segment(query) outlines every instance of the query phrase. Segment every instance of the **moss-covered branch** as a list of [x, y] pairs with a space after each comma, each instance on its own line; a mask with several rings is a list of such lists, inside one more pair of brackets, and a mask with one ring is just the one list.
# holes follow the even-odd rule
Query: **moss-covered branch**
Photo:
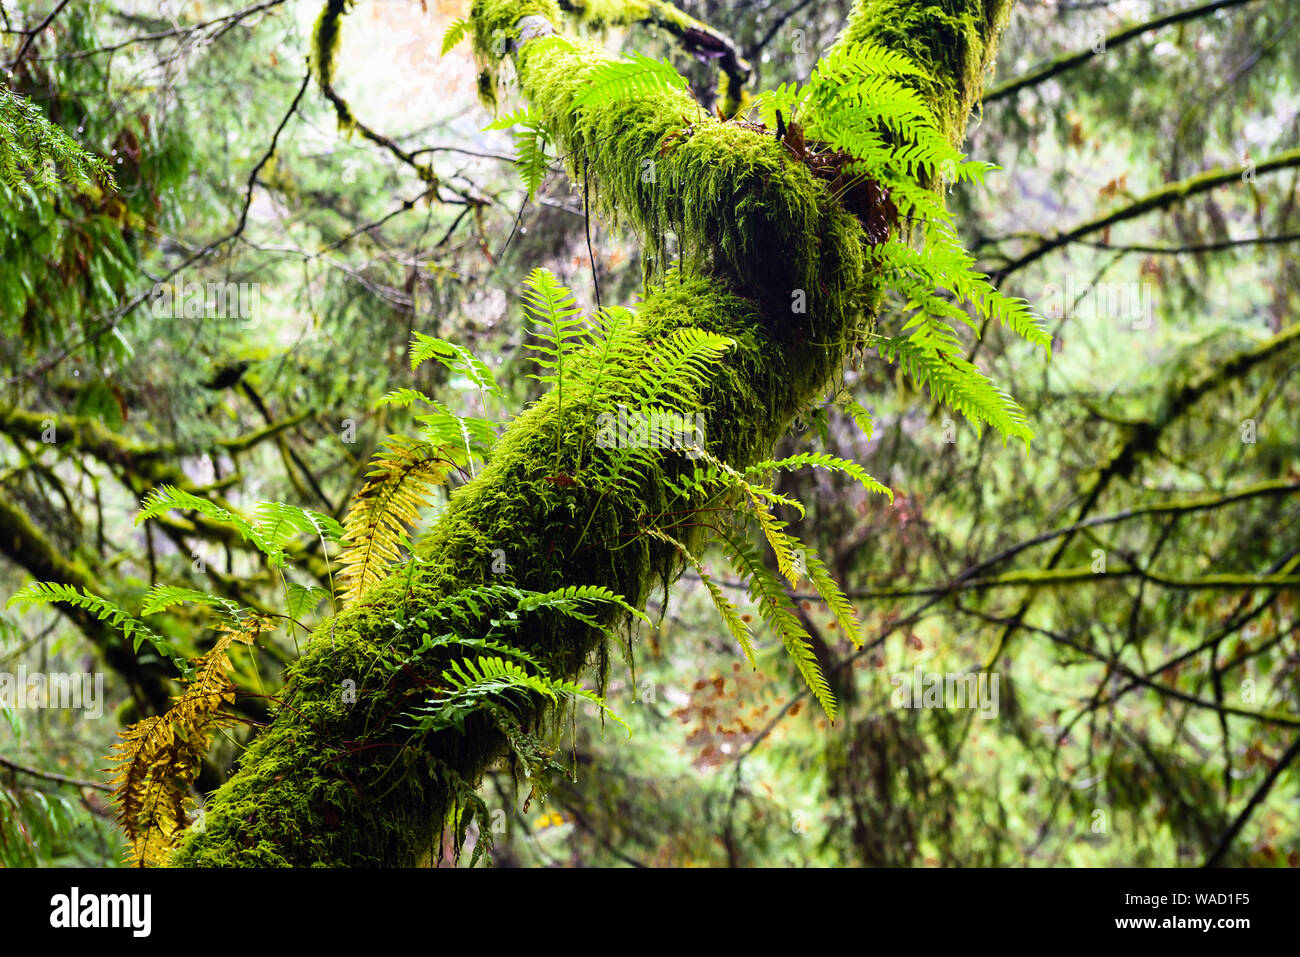
[[1258, 163], [1207, 171], [1160, 187], [1117, 209], [1080, 224], [1066, 232], [1045, 240], [998, 271], [999, 276], [1004, 277], [1036, 261], [1049, 253], [1083, 238], [1104, 231], [1110, 227], [1154, 211], [1167, 208], [1196, 195], [1227, 185], [1244, 182], [1251, 176], [1300, 166], [1300, 148], [1277, 154]]
[[[427, 698], [456, 654], [415, 656], [423, 635], [439, 625], [439, 610], [474, 586], [505, 585], [542, 592], [569, 585], [604, 586], [640, 608], [656, 584], [669, 582], [679, 571], [677, 551], [642, 531], [646, 519], [680, 503], [666, 481], [688, 465], [667, 456], [616, 497], [557, 479], [557, 473], [596, 446], [593, 418], [552, 392], [517, 419], [478, 478], [459, 489], [417, 551], [420, 564], [379, 583], [336, 617], [321, 624], [289, 676], [285, 706], [245, 753], [236, 775], [213, 795], [203, 830], [191, 836], [176, 857], [182, 865], [410, 864], [435, 850], [447, 812], [467, 800], [486, 767], [500, 755], [521, 761], [519, 731], [531, 728], [549, 711], [544, 700], [521, 706], [505, 727], [498, 712], [475, 710], [456, 728], [413, 737], [402, 712]], [[493, 98], [503, 60], [514, 59], [520, 90], [573, 166], [589, 172], [605, 212], [632, 225], [653, 252], [670, 230], [680, 238], [682, 270], [649, 295], [638, 311], [633, 335], [657, 341], [685, 327], [720, 333], [735, 342], [699, 395], [709, 451], [741, 467], [766, 455], [799, 411], [815, 401], [841, 362], [874, 297], [862, 226], [803, 165], [785, 161], [775, 138], [706, 116], [684, 92], [669, 90], [588, 110], [579, 103], [588, 75], [606, 60], [603, 51], [583, 41], [537, 42], [556, 33], [563, 14], [554, 0], [476, 0], [471, 19], [483, 93]], [[962, 8], [963, 31], [907, 35], [908, 51], [931, 66], [960, 61], [970, 72], [938, 79], [930, 95], [956, 109], [987, 67], [1008, 3], [945, 0], [934, 7]], [[554, 676], [569, 677], [606, 658], [602, 631], [559, 615], [535, 615], [512, 632], [512, 644]], [[901, 35], [885, 14], [892, 7], [912, 17], [925, 3], [872, 3], [876, 27], [857, 27], [886, 46]], [[460, 634], [483, 635], [502, 608], [491, 601], [464, 620]], [[808, 311], [791, 310], [792, 291], [806, 291]]]
[[661, 28], [676, 38], [686, 52], [702, 60], [716, 61], [725, 78], [722, 109], [727, 116], [734, 115], [744, 103], [746, 86], [752, 74], [752, 69], [731, 38], [662, 0], [559, 0], [560, 8], [593, 26], [643, 24]]
[[[55, 582], [99, 594], [104, 593], [87, 567], [77, 559], [67, 557], [37, 529], [22, 509], [6, 495], [0, 492], [0, 553], [32, 575], [38, 581]], [[125, 678], [138, 703], [154, 713], [163, 713], [169, 704], [170, 689], [161, 661], [155, 665], [144, 664], [116, 631], [85, 609], [60, 603], [58, 608], [100, 652], [109, 666]]]
[[1141, 580], [1169, 590], [1198, 591], [1233, 591], [1274, 588], [1300, 588], [1300, 574], [1214, 574], [1192, 577], [1167, 575], [1139, 568], [1120, 568], [1097, 572], [1088, 567], [1014, 571], [992, 577], [966, 579], [943, 585], [870, 589], [855, 589], [849, 593], [855, 598], [902, 598], [939, 596], [969, 591], [981, 592], [1005, 587], [1050, 588], [1083, 583], [1091, 584], [1120, 580]]
[[[1117, 451], [1098, 467], [1097, 474], [1076, 512], [1072, 528], [1081, 530], [1087, 526], [1085, 519], [1114, 481], [1129, 477], [1143, 458], [1155, 451], [1162, 436], [1186, 412], [1209, 393], [1237, 381], [1259, 366], [1285, 353], [1300, 343], [1300, 324], [1291, 327], [1251, 349], [1240, 352], [1207, 374], [1171, 388], [1154, 418], [1128, 427], [1128, 434]], [[1003, 653], [1012, 634], [1023, 625], [1026, 616], [1034, 601], [1035, 593], [1031, 593], [1022, 599], [1000, 635], [996, 646], [986, 664], [990, 668]], [[1071, 531], [1062, 537], [1042, 570], [1048, 574], [1058, 567], [1077, 532]], [[1258, 587], [1269, 587], [1268, 581]]]

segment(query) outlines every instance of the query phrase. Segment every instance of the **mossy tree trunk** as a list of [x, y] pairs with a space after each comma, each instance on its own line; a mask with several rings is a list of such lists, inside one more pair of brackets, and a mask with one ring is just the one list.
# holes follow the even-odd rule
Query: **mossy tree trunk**
[[[447, 811], [465, 796], [491, 761], [511, 752], [512, 743], [487, 714], [472, 713], [461, 731], [442, 731], [412, 744], [398, 717], [447, 666], [445, 657], [415, 671], [375, 667], [410, 653], [416, 630], [400, 625], [466, 587], [497, 583], [543, 592], [568, 585], [605, 585], [640, 608], [656, 583], [676, 577], [679, 559], [671, 548], [642, 533], [644, 520], [673, 504], [662, 471], [651, 471], [633, 496], [605, 496], [552, 481], [567, 461], [596, 446], [594, 420], [549, 394], [517, 419], [478, 478], [459, 490], [417, 549], [422, 564], [382, 582], [318, 629], [288, 676], [284, 706], [253, 742], [232, 778], [212, 796], [203, 828], [189, 837], [175, 859], [180, 865], [407, 865], [425, 857], [438, 843]], [[736, 341], [701, 396], [710, 452], [741, 468], [767, 457], [796, 415], [816, 403], [862, 328], [872, 322], [876, 296], [862, 226], [774, 137], [731, 123], [706, 120], [664, 152], [659, 147], [695, 111], [685, 93], [667, 91], [591, 110], [574, 107], [588, 74], [604, 57], [594, 45], [535, 43], [560, 28], [564, 15], [554, 0], [477, 0], [471, 17], [484, 94], [495, 95], [495, 70], [513, 59], [523, 97], [541, 116], [579, 176], [585, 166], [604, 210], [630, 223], [653, 251], [667, 230], [679, 236], [683, 270], [639, 307], [636, 334], [654, 338], [690, 326], [719, 333]], [[950, 139], [960, 141], [1012, 0], [859, 0], [843, 36], [903, 50], [934, 75], [921, 89]], [[557, 676], [573, 677], [606, 654], [603, 633], [573, 620], [538, 616], [522, 625], [514, 640]], [[521, 720], [540, 721], [546, 709], [536, 703]], [[798, 290], [808, 308], [793, 310]]]

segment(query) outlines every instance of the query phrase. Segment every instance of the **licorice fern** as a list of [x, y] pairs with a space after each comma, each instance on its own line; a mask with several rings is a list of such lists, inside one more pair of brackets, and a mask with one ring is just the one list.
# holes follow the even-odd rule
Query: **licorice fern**
[[610, 709], [603, 698], [576, 682], [552, 679], [543, 672], [532, 674], [520, 663], [500, 657], [483, 657], [454, 659], [441, 675], [446, 687], [406, 714], [413, 723], [397, 725], [422, 735], [453, 728], [463, 732], [465, 719], [471, 714], [482, 710], [493, 711], [503, 706], [513, 709], [524, 704], [534, 695], [555, 704], [563, 699], [584, 700], [596, 706], [601, 713], [630, 731], [625, 721]]
[[515, 168], [528, 192], [529, 199], [534, 198], [542, 184], [549, 162], [546, 152], [549, 137], [538, 116], [529, 109], [521, 109], [515, 113], [500, 117], [488, 125], [484, 130], [503, 130], [515, 128], [513, 135], [516, 146]]
[[603, 62], [588, 75], [586, 88], [575, 100], [574, 109], [596, 108], [620, 100], [648, 95], [667, 89], [689, 90], [689, 85], [670, 62], [653, 58], [637, 52], [629, 52], [624, 59]]
[[456, 465], [446, 446], [392, 436], [372, 461], [366, 482], [353, 498], [343, 524], [342, 542], [344, 547], [337, 561], [344, 568], [341, 600], [349, 605], [385, 577], [399, 557], [403, 537], [407, 528], [418, 524], [420, 508], [432, 506], [431, 489], [446, 482], [448, 471]]
[[140, 866], [166, 866], [182, 832], [192, 823], [190, 785], [197, 777], [215, 731], [233, 721], [223, 709], [235, 702], [236, 687], [228, 674], [233, 668], [229, 652], [234, 641], [252, 645], [259, 633], [272, 627], [264, 616], [252, 615], [237, 625], [224, 625], [213, 648], [199, 659], [185, 691], [165, 714], [148, 717], [122, 731], [110, 754], [113, 794], [119, 823], [128, 841], [130, 863]]
[[33, 582], [24, 587], [9, 598], [5, 608], [21, 605], [63, 603], [87, 611], [103, 622], [120, 630], [136, 652], [147, 642], [159, 655], [172, 660], [179, 668], [184, 669], [184, 662], [171, 642], [145, 625], [115, 603], [84, 588], [80, 591], [71, 585], [48, 582]]
[[[856, 610], [813, 550], [787, 531], [787, 523], [776, 517], [771, 507], [779, 505], [805, 512], [801, 503], [749, 480], [774, 470], [819, 467], [849, 475], [871, 492], [893, 496], [891, 491], [867, 474], [857, 463], [823, 454], [809, 453], [757, 463], [742, 473], [701, 449], [692, 450], [702, 460], [691, 475], [667, 483], [683, 499], [700, 504], [683, 522], [697, 521], [696, 516], [710, 514], [716, 522], [720, 511], [729, 511], [734, 520], [732, 528], [718, 528], [718, 542], [747, 587], [761, 618], [780, 639], [810, 691], [833, 721], [838, 707], [812, 650], [810, 638], [793, 609], [787, 588], [795, 588], [805, 577], [833, 614], [845, 637], [856, 647], [862, 646], [861, 627]], [[697, 571], [726, 626], [753, 665], [752, 635], [745, 621], [695, 555], [671, 533], [674, 524], [661, 528], [647, 528], [646, 533], [673, 546]], [[746, 539], [746, 528], [755, 525], [769, 547], [780, 576], [772, 573]]]

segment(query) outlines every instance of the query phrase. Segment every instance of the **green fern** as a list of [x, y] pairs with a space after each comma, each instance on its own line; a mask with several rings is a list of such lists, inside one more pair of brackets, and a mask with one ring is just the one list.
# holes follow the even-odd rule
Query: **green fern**
[[746, 469], [745, 474], [751, 475], [773, 470], [792, 470], [804, 467], [818, 467], [846, 474], [858, 481], [868, 492], [886, 495], [893, 502], [893, 491], [868, 474], [858, 463], [823, 453], [800, 453], [778, 460], [770, 460], [758, 463]]
[[549, 137], [538, 115], [529, 109], [521, 109], [515, 113], [503, 116], [487, 126], [484, 130], [503, 130], [517, 127], [513, 134], [516, 146], [515, 168], [528, 191], [529, 200], [534, 199], [542, 184], [550, 162], [545, 152]]
[[703, 583], [729, 632], [736, 640], [750, 665], [756, 667], [752, 634], [737, 608], [726, 598], [720, 587], [704, 569], [699, 559], [681, 542], [657, 529], [651, 528], [646, 531], [650, 536], [671, 546], [693, 567]]
[[192, 511], [203, 515], [213, 521], [236, 530], [244, 540], [250, 542], [267, 556], [273, 565], [283, 564], [283, 549], [266, 539], [252, 522], [208, 500], [173, 486], [164, 484], [147, 493], [135, 521], [136, 525], [171, 511]]
[[146, 616], [157, 614], [179, 605], [190, 603], [204, 605], [215, 608], [230, 618], [237, 616], [241, 606], [235, 601], [186, 587], [158, 584], [147, 593], [142, 603], [140, 614]]
[[293, 582], [286, 583], [285, 612], [288, 617], [297, 621], [301, 619], [310, 612], [314, 612], [322, 602], [330, 600], [330, 592], [318, 586], [308, 586]]
[[669, 61], [656, 59], [633, 51], [620, 61], [605, 61], [588, 74], [586, 88], [574, 100], [573, 109], [597, 108], [616, 101], [654, 94], [666, 90], [689, 91], [689, 84]]
[[758, 108], [766, 123], [779, 126], [787, 117], [801, 126], [798, 149], [821, 154], [822, 160], [843, 169], [837, 186], [843, 193], [869, 180], [878, 186], [904, 226], [870, 248], [874, 263], [885, 284], [903, 294], [906, 321], [894, 336], [886, 336], [881, 351], [887, 360], [903, 362], [913, 378], [976, 425], [991, 425], [1006, 437], [1029, 441], [1032, 434], [1019, 407], [960, 356], [966, 351], [955, 327], [965, 325], [978, 335], [983, 327], [976, 319], [998, 321], [1029, 342], [1050, 351], [1050, 337], [1025, 301], [998, 293], [957, 240], [950, 213], [929, 186], [940, 181], [980, 180], [994, 166], [969, 159], [950, 145], [914, 84], [927, 82], [928, 74], [902, 54], [866, 42], [839, 45], [821, 60], [804, 86], [783, 85], [756, 98]]
[[747, 542], [731, 536], [723, 536], [722, 545], [737, 572], [746, 580], [751, 599], [760, 617], [780, 639], [808, 688], [819, 703], [830, 720], [834, 721], [837, 711], [837, 704], [813, 651], [810, 637], [802, 626], [779, 579], [763, 565], [758, 555]]
[[115, 603], [84, 589], [79, 592], [75, 587], [61, 583], [33, 582], [16, 592], [6, 603], [6, 608], [21, 605], [63, 603], [87, 611], [99, 620], [117, 628], [137, 653], [146, 641], [160, 656], [170, 659], [184, 675], [188, 670], [185, 660], [180, 656], [172, 643], [146, 626]]
[[664, 403], [676, 403], [688, 408], [695, 400], [699, 389], [724, 353], [734, 345], [734, 341], [722, 335], [694, 328], [676, 329], [647, 354], [648, 368], [642, 377], [642, 387], [639, 400], [646, 405], [658, 405]]
[[471, 34], [471, 27], [468, 19], [462, 17], [454, 20], [448, 27], [444, 34], [442, 41], [440, 55], [445, 56]]
[[584, 334], [586, 326], [571, 292], [546, 268], [536, 268], [525, 280], [524, 305], [533, 321], [532, 333], [537, 341], [528, 343], [534, 362], [545, 372], [530, 377], [554, 388], [557, 398], [557, 422], [562, 423], [557, 433], [557, 455], [564, 421], [565, 360], [577, 347]]
[[598, 707], [602, 713], [631, 732], [626, 722], [610, 709], [604, 699], [575, 682], [554, 680], [543, 674], [531, 674], [521, 664], [498, 657], [454, 659], [441, 675], [447, 689], [405, 715], [415, 723], [398, 725], [404, 729], [426, 734], [453, 728], [463, 733], [467, 716], [483, 709], [504, 706], [511, 710], [524, 706], [533, 698], [543, 698], [554, 704], [562, 699], [584, 700]]
[[993, 384], [972, 364], [956, 353], [936, 350], [932, 343], [907, 337], [873, 337], [882, 357], [900, 366], [916, 385], [927, 387], [935, 398], [959, 412], [978, 428], [987, 423], [1005, 436], [1020, 438], [1028, 445], [1032, 437], [1023, 412], [1010, 396]]
[[463, 375], [470, 385], [484, 395], [501, 400], [503, 396], [502, 390], [490, 368], [470, 351], [459, 344], [443, 339], [416, 332], [410, 346], [411, 371], [417, 371], [424, 362], [435, 360], [453, 373]]

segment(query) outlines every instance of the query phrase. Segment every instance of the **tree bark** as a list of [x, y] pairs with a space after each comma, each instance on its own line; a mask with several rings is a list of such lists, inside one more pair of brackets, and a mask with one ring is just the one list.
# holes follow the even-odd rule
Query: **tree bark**
[[[417, 549], [422, 565], [387, 578], [318, 629], [288, 676], [284, 705], [251, 745], [234, 776], [212, 796], [203, 828], [188, 837], [175, 862], [194, 866], [410, 865], [436, 849], [448, 811], [464, 801], [490, 762], [511, 752], [512, 743], [486, 713], [471, 714], [463, 732], [441, 732], [412, 745], [398, 718], [440, 675], [448, 661], [385, 673], [375, 662], [400, 660], [421, 637], [403, 623], [467, 587], [499, 583], [543, 592], [568, 585], [605, 585], [640, 608], [657, 581], [667, 584], [681, 571], [676, 553], [642, 532], [646, 519], [677, 506], [665, 482], [675, 465], [650, 470], [634, 495], [602, 497], [555, 481], [557, 436], [563, 462], [596, 445], [594, 421], [551, 393], [516, 419], [480, 476], [459, 490]], [[719, 333], [736, 341], [701, 395], [710, 452], [740, 468], [766, 458], [796, 415], [818, 400], [872, 313], [876, 295], [862, 225], [770, 134], [710, 119], [682, 127], [697, 111], [685, 93], [670, 91], [589, 110], [574, 105], [604, 53], [584, 42], [536, 44], [563, 21], [555, 0], [476, 0], [471, 18], [484, 95], [495, 98], [497, 70], [513, 58], [523, 96], [541, 115], [576, 174], [589, 173], [603, 210], [630, 223], [652, 251], [668, 230], [679, 236], [682, 270], [650, 294], [637, 311], [636, 334], [654, 339], [690, 326]], [[859, 0], [844, 36], [903, 50], [934, 75], [921, 89], [951, 140], [960, 140], [1012, 0]], [[574, 621], [537, 617], [522, 624], [514, 640], [557, 676], [575, 677], [593, 660], [603, 665], [606, 639], [600, 631]], [[526, 725], [544, 719], [547, 707], [536, 702], [519, 715]], [[791, 310], [794, 291], [805, 291], [807, 311]], [[492, 574], [493, 555], [504, 552], [507, 572]], [[355, 703], [343, 693], [346, 681], [356, 682]]]

